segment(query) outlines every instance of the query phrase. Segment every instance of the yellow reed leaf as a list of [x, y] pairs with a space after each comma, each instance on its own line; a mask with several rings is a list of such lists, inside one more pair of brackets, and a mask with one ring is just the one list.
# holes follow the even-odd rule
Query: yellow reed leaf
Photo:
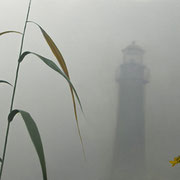
[[[40, 28], [40, 29], [44, 37], [52, 52], [56, 58], [61, 67], [63, 71], [69, 79], [70, 81], [70, 78], [68, 70], [65, 62], [63, 57], [61, 53], [54, 42], [51, 38], [41, 26], [36, 23], [32, 21], [27, 21], [35, 24]], [[75, 117], [77, 126], [78, 132], [82, 146], [84, 155], [85, 157], [84, 145], [83, 147], [83, 142], [80, 130], [77, 114], [76, 104], [74, 94], [73, 88], [70, 86], [69, 85], [72, 97], [73, 104]], [[78, 98], [79, 105], [80, 103], [81, 111], [82, 109], [82, 108], [80, 100]]]

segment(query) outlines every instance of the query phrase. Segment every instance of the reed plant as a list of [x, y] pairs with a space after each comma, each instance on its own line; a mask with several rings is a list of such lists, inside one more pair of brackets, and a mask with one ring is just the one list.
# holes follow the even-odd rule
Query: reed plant
[[[55, 71], [65, 79], [69, 85], [72, 98], [73, 105], [75, 118], [80, 139], [82, 146], [83, 151], [84, 153], [83, 143], [79, 126], [78, 121], [75, 98], [76, 98], [80, 106], [81, 110], [83, 109], [82, 108], [80, 100], [76, 91], [70, 79], [70, 77], [67, 66], [61, 53], [57, 47], [54, 42], [44, 29], [38, 24], [36, 22], [30, 21], [29, 20], [29, 16], [31, 5], [31, 0], [29, 0], [29, 4], [25, 20], [23, 32], [13, 31], [8, 31], [2, 32], [1, 31], [0, 36], [5, 35], [11, 33], [15, 33], [22, 36], [21, 41], [16, 71], [14, 84], [13, 85], [8, 82], [9, 81], [4, 80], [0, 80], [0, 84], [1, 83], [7, 84], [13, 87], [12, 90], [12, 94], [9, 113], [7, 120], [7, 126], [4, 143], [2, 157], [0, 157], [0, 180], [1, 180], [4, 166], [7, 147], [8, 137], [9, 136], [11, 123], [13, 122], [14, 118], [18, 113], [22, 115], [22, 119], [24, 122], [30, 137], [35, 148], [37, 154], [39, 158], [40, 165], [41, 167], [43, 180], [47, 180], [47, 173], [45, 157], [43, 146], [38, 128], [30, 113], [23, 110], [18, 109], [14, 108], [14, 100], [16, 92], [19, 71], [21, 64], [25, 61], [25, 57], [30, 54], [35, 56], [44, 63], [50, 68]], [[23, 51], [24, 40], [26, 32], [27, 25], [29, 24], [32, 23], [36, 25], [39, 29], [52, 52], [56, 59], [59, 64], [59, 66], [57, 65], [51, 60], [45, 57], [34, 52], [28, 51]]]

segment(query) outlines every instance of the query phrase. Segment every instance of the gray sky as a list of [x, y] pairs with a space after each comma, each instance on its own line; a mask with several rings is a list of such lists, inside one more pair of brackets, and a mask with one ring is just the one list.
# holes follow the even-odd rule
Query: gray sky
[[[82, 151], [75, 123], [70, 93], [67, 84], [64, 79], [44, 65], [35, 57], [31, 55], [27, 57], [21, 67], [14, 107], [23, 109], [31, 113], [38, 125], [42, 138], [45, 150], [49, 179], [56, 180], [63, 179], [85, 180], [99, 180], [107, 177], [111, 163], [115, 124], [117, 116], [118, 102], [118, 86], [115, 80], [115, 74], [122, 61], [122, 50], [134, 40], [146, 50], [144, 62], [151, 72], [150, 82], [146, 89], [146, 141], [148, 170], [150, 179], [177, 179], [179, 175], [179, 166], [171, 168], [168, 161], [180, 153], [179, 137], [180, 117], [180, 75], [179, 71], [180, 65], [180, 15], [179, 11], [180, 5], [179, 0], [58, 0], [33, 0], [29, 19], [39, 23], [55, 41], [62, 53], [68, 66], [72, 80], [80, 96], [86, 117], [84, 118], [79, 108], [79, 119], [87, 156], [87, 163], [83, 161]], [[7, 157], [4, 172], [3, 180], [15, 179], [41, 179], [41, 173], [38, 160], [23, 123], [18, 116], [12, 125], [8, 146]], [[20, 36], [15, 34], [0, 37], [1, 60], [0, 73], [0, 79], [5, 79], [13, 84], [20, 42]], [[20, 0], [2, 0], [0, 8], [1, 15], [0, 20], [1, 24], [0, 31], [11, 30], [22, 31], [27, 9], [28, 1]], [[37, 27], [29, 23], [25, 40], [24, 50], [31, 50], [56, 61]], [[3, 137], [5, 133], [6, 119], [9, 110], [11, 90], [8, 86], [2, 85], [0, 96], [1, 102], [0, 106], [1, 112], [0, 150], [2, 151]]]

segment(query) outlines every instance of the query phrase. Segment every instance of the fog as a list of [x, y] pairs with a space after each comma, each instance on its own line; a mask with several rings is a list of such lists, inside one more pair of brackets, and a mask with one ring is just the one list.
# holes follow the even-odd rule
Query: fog
[[[146, 179], [153, 180], [176, 180], [179, 176], [179, 164], [172, 168], [169, 161], [180, 154], [180, 146], [179, 141], [180, 133], [179, 129], [180, 125], [180, 70], [180, 31], [179, 12], [180, 4], [179, 0], [47, 0], [32, 0], [32, 4], [29, 19], [36, 22], [42, 26], [55, 42], [63, 55], [69, 70], [72, 81], [80, 97], [84, 111], [84, 116], [78, 105], [78, 117], [86, 154], [86, 161], [84, 158], [73, 112], [73, 108], [70, 91], [67, 83], [63, 78], [40, 61], [37, 57], [30, 55], [26, 57], [20, 68], [16, 94], [14, 108], [28, 111], [37, 123], [42, 139], [46, 158], [48, 178], [52, 180], [110, 180], [116, 136], [119, 107], [119, 83], [116, 79], [123, 60], [123, 50], [134, 41], [144, 50], [143, 63], [150, 71], [149, 83], [145, 87], [144, 119], [145, 125], [144, 129], [146, 169]], [[11, 125], [5, 164], [2, 179], [7, 180], [23, 180], [42, 179], [41, 170], [37, 155], [20, 115], [17, 115]], [[1, 59], [0, 74], [0, 79], [6, 80], [12, 83], [14, 82], [21, 37], [17, 34], [8, 34], [0, 37], [0, 55]], [[28, 1], [20, 0], [2, 0], [0, 8], [0, 32], [8, 30], [16, 30], [22, 32], [28, 5]], [[49, 58], [58, 64], [50, 49], [46, 43], [38, 27], [33, 24], [28, 24], [23, 50], [29, 50]], [[0, 125], [0, 153], [2, 155], [4, 139], [12, 92], [12, 87], [1, 83], [0, 88], [0, 110], [1, 114]], [[131, 131], [127, 129], [130, 138], [132, 135]]]

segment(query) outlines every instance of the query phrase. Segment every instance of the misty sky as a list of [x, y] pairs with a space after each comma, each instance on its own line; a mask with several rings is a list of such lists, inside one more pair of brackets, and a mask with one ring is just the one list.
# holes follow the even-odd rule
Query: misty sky
[[[145, 50], [144, 63], [150, 70], [151, 75], [150, 82], [146, 87], [146, 148], [149, 179], [166, 180], [179, 178], [179, 166], [172, 168], [168, 161], [180, 154], [179, 138], [180, 134], [180, 52], [180, 0], [32, 0], [32, 4], [29, 19], [41, 25], [53, 39], [65, 58], [73, 83], [81, 99], [84, 108], [85, 118], [78, 107], [79, 121], [84, 141], [87, 158], [87, 162], [84, 161], [80, 142], [77, 132], [69, 88], [64, 79], [50, 69], [34, 56], [30, 55], [25, 59], [20, 69], [18, 84], [14, 107], [28, 111], [37, 122], [42, 137], [47, 161], [48, 177], [52, 180], [105, 180], [108, 175], [111, 166], [115, 128], [118, 106], [118, 85], [115, 80], [116, 74], [122, 61], [122, 54], [121, 50], [134, 41]], [[9, 138], [7, 156], [2, 180], [24, 180], [41, 179], [41, 172], [37, 156], [20, 116], [17, 117], [12, 124]], [[10, 34], [0, 37], [0, 55], [1, 59], [0, 78], [13, 83], [20, 44], [20, 35], [14, 34]], [[15, 30], [22, 31], [27, 10], [28, 0], [2, 0], [0, 8], [0, 32], [8, 30]], [[24, 46], [24, 50], [31, 50], [49, 58], [56, 62], [38, 27], [33, 24], [28, 24]], [[0, 148], [2, 152], [7, 117], [9, 110], [12, 89], [5, 85], [1, 85], [0, 102], [1, 115]]]

